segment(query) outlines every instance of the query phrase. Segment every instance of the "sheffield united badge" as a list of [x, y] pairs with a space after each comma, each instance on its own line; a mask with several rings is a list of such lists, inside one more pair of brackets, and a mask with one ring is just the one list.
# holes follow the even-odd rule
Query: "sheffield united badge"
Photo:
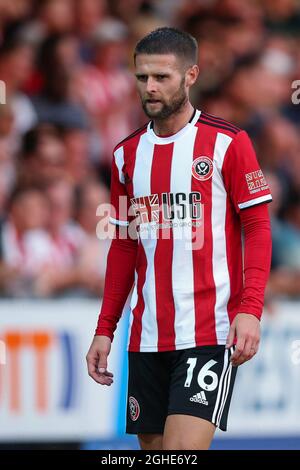
[[192, 168], [192, 174], [196, 179], [200, 181], [205, 181], [212, 177], [213, 171], [213, 164], [212, 160], [208, 157], [204, 156], [200, 156], [193, 161]]

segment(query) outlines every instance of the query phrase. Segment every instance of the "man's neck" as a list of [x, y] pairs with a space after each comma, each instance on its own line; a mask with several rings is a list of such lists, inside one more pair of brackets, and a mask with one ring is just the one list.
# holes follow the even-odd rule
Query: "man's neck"
[[153, 126], [155, 134], [159, 136], [166, 136], [175, 134], [181, 130], [190, 120], [194, 112], [194, 109], [189, 100], [184, 107], [177, 113], [172, 115], [168, 118], [160, 120], [158, 119], [153, 119]]

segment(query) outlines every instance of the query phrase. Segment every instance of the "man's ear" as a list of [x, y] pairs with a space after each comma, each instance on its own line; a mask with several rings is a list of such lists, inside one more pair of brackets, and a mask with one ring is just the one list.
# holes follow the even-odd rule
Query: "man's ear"
[[191, 66], [186, 72], [185, 82], [186, 86], [191, 87], [197, 80], [199, 73], [199, 69], [198, 65], [194, 64], [196, 65]]

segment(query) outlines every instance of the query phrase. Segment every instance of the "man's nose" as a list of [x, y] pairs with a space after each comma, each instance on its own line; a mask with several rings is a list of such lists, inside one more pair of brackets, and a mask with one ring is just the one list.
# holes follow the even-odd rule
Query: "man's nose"
[[153, 93], [157, 91], [157, 86], [156, 82], [153, 78], [149, 77], [147, 81], [146, 91], [149, 93]]

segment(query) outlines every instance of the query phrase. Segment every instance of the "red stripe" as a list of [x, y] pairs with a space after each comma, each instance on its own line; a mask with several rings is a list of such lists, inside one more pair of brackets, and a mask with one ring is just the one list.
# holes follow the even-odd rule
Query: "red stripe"
[[[204, 245], [202, 249], [193, 249], [193, 257], [195, 316], [195, 338], [196, 346], [207, 344], [217, 344], [217, 339], [215, 329], [215, 324], [214, 311], [216, 299], [216, 294], [213, 276], [213, 266], [212, 261], [213, 257], [212, 246], [212, 228], [211, 224], [212, 196], [212, 178], [205, 181], [200, 181], [192, 176], [191, 191], [200, 191], [201, 195], [203, 219], [204, 225]], [[198, 130], [194, 147], [194, 160], [200, 156], [206, 156], [213, 160], [213, 155], [216, 133], [212, 127], [212, 132], [205, 126], [198, 124]]]
[[[142, 244], [139, 243], [136, 266], [136, 270], [139, 274], [137, 281], [137, 292], [138, 298], [137, 303], [132, 312], [133, 316], [133, 321], [129, 341], [129, 351], [139, 351], [140, 347], [142, 326], [142, 317], [145, 305], [142, 292], [146, 277], [147, 261], [145, 253]], [[143, 133], [141, 132], [127, 141], [124, 147], [124, 165], [123, 170], [129, 177], [130, 182], [126, 185], [129, 198], [134, 198], [133, 177], [136, 158], [136, 153], [141, 136], [146, 130], [145, 128]]]
[[140, 348], [142, 328], [142, 318], [145, 306], [142, 290], [146, 279], [147, 261], [146, 255], [142, 244], [140, 242], [137, 258], [136, 271], [139, 273], [137, 281], [137, 293], [138, 299], [137, 304], [133, 310], [133, 314], [134, 318], [132, 325], [129, 344], [128, 351], [140, 352]]
[[231, 323], [237, 313], [240, 306], [242, 289], [243, 288], [242, 281], [243, 277], [242, 254], [241, 229], [241, 224], [239, 216], [237, 215], [229, 198], [227, 196], [226, 209], [225, 231], [226, 237], [226, 249], [228, 269], [230, 281], [230, 296], [227, 307], [228, 314], [230, 323]]
[[[173, 238], [171, 230], [167, 228], [159, 230], [154, 259], [156, 298], [156, 308], [158, 332], [158, 351], [163, 351], [167, 349], [175, 349], [175, 308], [173, 296], [172, 281]], [[159, 194], [160, 201], [162, 192], [170, 193], [171, 174], [173, 147], [173, 143], [164, 145], [155, 145], [151, 173], [151, 194]], [[159, 223], [162, 223], [162, 210], [160, 210], [159, 217]]]

